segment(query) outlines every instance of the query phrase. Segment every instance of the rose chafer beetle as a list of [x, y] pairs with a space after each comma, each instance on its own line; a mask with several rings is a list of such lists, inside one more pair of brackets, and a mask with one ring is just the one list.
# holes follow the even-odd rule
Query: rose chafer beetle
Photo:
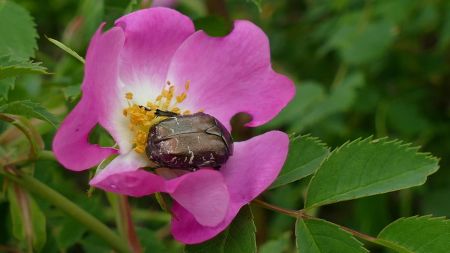
[[230, 134], [226, 128], [215, 118], [208, 114], [200, 112], [190, 115], [179, 115], [175, 113], [157, 110], [155, 114], [159, 116], [166, 116], [168, 118], [151, 127], [148, 134], [146, 150], [147, 157], [161, 167], [166, 167], [176, 169], [184, 169], [194, 171], [199, 168], [204, 167], [212, 167], [217, 169], [228, 160], [229, 156], [233, 155], [233, 142]]

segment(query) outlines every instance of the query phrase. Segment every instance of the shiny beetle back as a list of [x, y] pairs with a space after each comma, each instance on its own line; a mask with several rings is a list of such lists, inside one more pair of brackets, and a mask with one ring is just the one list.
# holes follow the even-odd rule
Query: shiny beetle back
[[227, 129], [216, 119], [210, 115], [203, 113], [197, 113], [192, 115], [181, 115], [167, 118], [152, 127], [149, 132], [146, 151], [148, 158], [163, 167], [192, 170], [203, 167], [208, 167], [219, 168], [233, 153], [233, 144], [231, 136]]

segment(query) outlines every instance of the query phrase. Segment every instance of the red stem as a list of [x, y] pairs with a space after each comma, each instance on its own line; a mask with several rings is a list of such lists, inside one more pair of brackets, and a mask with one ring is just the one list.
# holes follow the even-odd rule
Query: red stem
[[132, 219], [131, 210], [128, 200], [127, 196], [121, 195], [119, 195], [119, 209], [122, 221], [123, 221], [123, 231], [126, 236], [128, 240], [128, 242], [131, 248], [134, 253], [142, 253], [143, 251], [136, 233], [133, 221]]

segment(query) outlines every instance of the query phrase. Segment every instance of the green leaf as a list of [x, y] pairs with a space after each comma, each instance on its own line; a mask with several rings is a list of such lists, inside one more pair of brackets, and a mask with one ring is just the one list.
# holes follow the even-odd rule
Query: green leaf
[[195, 26], [197, 30], [201, 30], [205, 31], [208, 35], [215, 37], [221, 37], [226, 35], [229, 34], [232, 29], [233, 24], [229, 21], [225, 20], [223, 17], [219, 16], [206, 16], [208, 17], [204, 17], [196, 19], [194, 21]]
[[447, 252], [450, 248], [450, 221], [442, 217], [420, 216], [422, 217], [414, 216], [415, 217], [401, 218], [395, 221], [382, 230], [378, 236], [381, 243], [390, 245], [397, 249], [398, 252], [413, 253], [436, 253]]
[[159, 239], [156, 233], [156, 232], [146, 228], [141, 228], [137, 227], [136, 231], [140, 240], [143, 251], [143, 252], [147, 253], [160, 252], [170, 252], [164, 244], [162, 240]]
[[365, 17], [363, 14], [358, 15], [351, 14], [344, 16], [340, 24], [335, 31], [326, 45], [324, 49], [326, 51], [331, 48], [336, 49], [345, 63], [352, 64], [359, 64], [368, 63], [378, 59], [385, 53], [394, 40], [396, 34], [393, 23], [384, 20], [363, 24]]
[[310, 81], [301, 82], [301, 85], [295, 88], [297, 89], [295, 96], [291, 102], [278, 114], [276, 118], [266, 124], [270, 129], [278, 129], [286, 125], [294, 123], [299, 121], [298, 119], [303, 117], [308, 111], [312, 110], [317, 103], [323, 100], [325, 96], [325, 92], [323, 86], [316, 82]]
[[39, 62], [34, 62], [27, 60], [14, 60], [7, 56], [0, 56], [0, 79], [14, 77], [18, 75], [27, 74], [47, 74], [45, 67], [41, 66]]
[[120, 17], [131, 12], [136, 10], [139, 9], [139, 5], [137, 0], [124, 1], [120, 0], [104, 0], [103, 2], [102, 0], [104, 7], [104, 20], [109, 24], [114, 24], [114, 21]]
[[33, 102], [29, 100], [23, 100], [19, 101], [16, 101], [0, 106], [0, 113], [4, 113], [23, 116], [27, 117], [31, 117], [39, 119], [46, 121], [56, 127], [58, 124], [58, 119], [45, 108], [41, 105], [37, 103]]
[[60, 249], [66, 249], [71, 246], [80, 241], [83, 235], [87, 230], [87, 228], [74, 219], [70, 217], [64, 217], [63, 221], [61, 223], [61, 227], [60, 229], [57, 233], [55, 237], [57, 243]]
[[8, 189], [8, 197], [12, 222], [12, 228], [14, 237], [20, 241], [28, 244], [27, 247], [32, 247], [37, 253], [41, 250], [45, 244], [46, 240], [46, 218], [42, 211], [31, 196], [21, 188], [13, 183]]
[[256, 229], [253, 220], [253, 216], [249, 206], [244, 206], [241, 210], [228, 229], [218, 235], [214, 238], [204, 243], [196, 245], [188, 245], [185, 249], [185, 253], [226, 253], [230, 252], [237, 253], [256, 253], [256, 240], [255, 235]]
[[8, 78], [0, 79], [0, 100], [3, 100], [1, 99], [7, 100], [9, 91], [10, 90], [14, 88], [15, 81], [15, 77], [12, 77]]
[[398, 190], [415, 186], [422, 185], [426, 180], [427, 176], [438, 170], [438, 159], [424, 153], [417, 153], [418, 148], [393, 140], [368, 138], [363, 140], [359, 139], [352, 142], [349, 142], [334, 150], [317, 171], [310, 183], [305, 206], [309, 208], [337, 202], [347, 200]]
[[83, 57], [82, 57], [76, 52], [67, 46], [65, 45], [61, 42], [55, 39], [47, 37], [48, 40], [55, 45], [67, 53], [71, 55], [82, 63], [85, 64], [85, 61]]
[[262, 4], [263, 0], [246, 0], [252, 2], [257, 8], [259, 12], [262, 12]]
[[38, 37], [32, 17], [29, 14], [27, 10], [12, 1], [0, 0], [0, 42], [0, 56], [7, 55], [13, 55], [17, 58], [27, 59], [34, 56], [34, 52], [37, 47], [36, 38]]
[[329, 95], [323, 96], [321, 100], [315, 103], [302, 113], [296, 117], [300, 119], [294, 127], [293, 131], [301, 131], [306, 128], [312, 126], [318, 122], [334, 114], [347, 111], [354, 102], [357, 96], [357, 90], [365, 84], [364, 75], [360, 72], [356, 72], [350, 74], [335, 86], [331, 90]]
[[84, 252], [106, 253], [111, 253], [111, 247], [103, 240], [98, 237], [94, 234], [90, 234], [84, 238], [83, 239], [80, 243], [82, 246], [84, 250]]
[[315, 219], [309, 219], [307, 220], [299, 219], [296, 224], [295, 233], [298, 252], [304, 253], [325, 253], [334, 252], [357, 253], [363, 253], [368, 252], [362, 245], [362, 243], [357, 240], [349, 233], [343, 230], [338, 226], [325, 220]]
[[291, 139], [288, 156], [285, 164], [280, 174], [276, 180], [272, 185], [271, 188], [275, 188], [298, 180], [307, 176], [315, 172], [318, 168], [323, 160], [327, 157], [329, 150], [325, 144], [315, 137], [307, 136], [298, 136]]
[[288, 250], [290, 243], [290, 232], [287, 232], [283, 234], [277, 239], [273, 240], [271, 240], [265, 243], [260, 247], [258, 252], [261, 253], [282, 253], [287, 251], [285, 250]]
[[80, 85], [70, 85], [72, 86], [68, 86], [62, 89], [63, 93], [64, 96], [67, 101], [72, 102], [76, 101], [80, 96], [81, 98], [81, 89]]

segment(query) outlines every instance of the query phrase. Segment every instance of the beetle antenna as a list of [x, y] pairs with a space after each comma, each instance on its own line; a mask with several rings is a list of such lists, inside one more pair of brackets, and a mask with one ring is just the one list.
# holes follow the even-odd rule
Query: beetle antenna
[[142, 108], [146, 111], [151, 111], [151, 109], [145, 106], [139, 105], [139, 108]]
[[175, 117], [179, 115], [178, 113], [173, 112], [169, 111], [165, 111], [157, 109], [156, 110], [155, 115], [158, 116], [173, 117]]

